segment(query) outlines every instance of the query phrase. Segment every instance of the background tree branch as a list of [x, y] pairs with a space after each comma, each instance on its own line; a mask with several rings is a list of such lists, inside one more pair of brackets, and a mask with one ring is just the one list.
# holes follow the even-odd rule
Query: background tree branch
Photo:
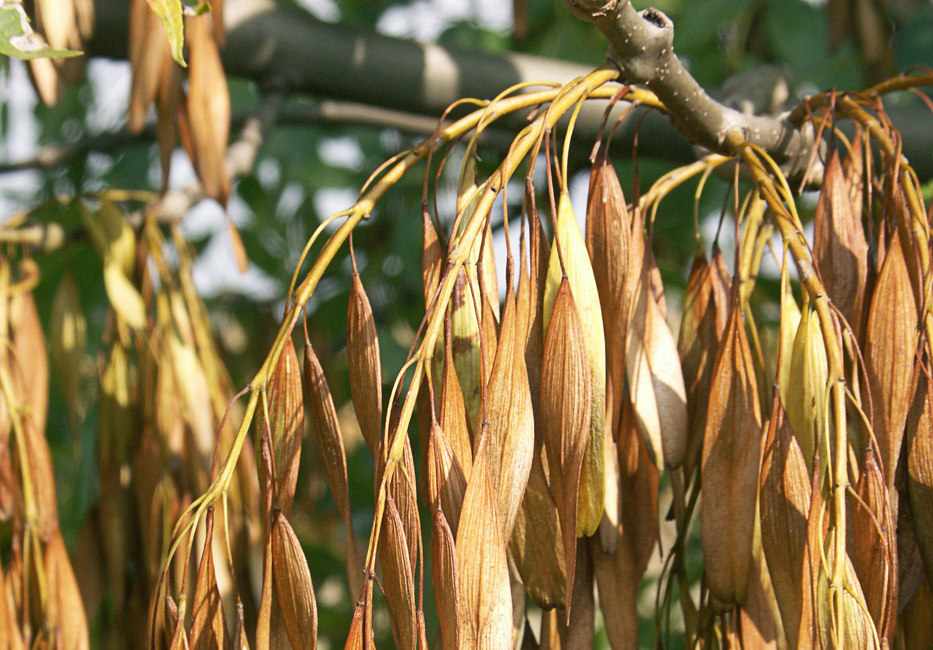
[[[282, 5], [272, 0], [227, 0], [224, 7], [228, 41], [221, 57], [227, 74], [252, 79], [262, 88], [272, 88], [437, 117], [452, 103], [462, 97], [490, 98], [511, 85], [535, 80], [563, 83], [588, 72], [590, 67], [521, 54], [494, 54], [394, 38], [345, 25], [324, 23], [299, 7]], [[720, 151], [725, 133], [736, 128], [777, 157], [800, 165], [799, 157], [811, 140], [779, 119], [744, 114], [714, 102], [687, 72], [670, 47], [674, 28], [659, 11], [640, 16], [628, 2], [566, 2], [577, 14], [583, 12], [598, 25], [625, 62], [623, 72], [629, 81], [646, 84], [681, 117], [673, 126], [666, 117], [651, 111], [640, 124], [639, 154], [681, 162], [695, 157], [689, 140]], [[90, 55], [121, 59], [127, 56], [128, 3], [123, 0], [95, 0], [95, 34], [87, 49]], [[923, 129], [923, 138], [905, 138], [903, 152], [923, 180], [933, 177], [933, 145], [930, 141], [930, 129]], [[599, 127], [603, 107], [591, 106], [581, 116], [576, 130], [582, 135], [593, 135]], [[908, 132], [912, 123], [926, 114], [911, 106], [890, 111], [894, 125]], [[617, 146], [630, 147], [641, 112], [633, 111], [619, 129]], [[664, 51], [664, 64], [652, 63], [646, 56]], [[633, 56], [624, 47], [634, 47], [639, 53], [644, 45], [645, 56]], [[615, 109], [618, 116], [628, 107], [622, 104]]]

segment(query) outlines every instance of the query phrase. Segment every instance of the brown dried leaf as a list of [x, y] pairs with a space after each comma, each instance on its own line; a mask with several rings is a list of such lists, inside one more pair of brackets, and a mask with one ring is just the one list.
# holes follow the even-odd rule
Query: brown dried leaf
[[872, 297], [866, 323], [864, 353], [871, 392], [873, 408], [872, 427], [880, 448], [880, 462], [889, 489], [893, 487], [894, 477], [912, 392], [912, 373], [917, 342], [916, 329], [918, 317], [900, 236], [895, 234], [884, 260]]
[[435, 506], [431, 553], [433, 584], [438, 613], [443, 648], [456, 650], [459, 646], [457, 613], [459, 606], [459, 590], [457, 568], [457, 556], [455, 550], [455, 539], [441, 508]]
[[484, 649], [501, 648], [504, 639], [512, 639], [512, 604], [505, 542], [497, 510], [497, 500], [488, 470], [489, 459], [486, 440], [489, 433], [483, 433], [477, 448], [476, 459], [464, 500], [456, 543], [459, 595], [458, 626], [461, 647]]
[[823, 183], [814, 218], [814, 238], [813, 253], [828, 295], [856, 332], [860, 331], [862, 306], [868, 269], [868, 247], [861, 221], [861, 214], [854, 209], [849, 192], [849, 186], [837, 151], [833, 150], [824, 169]]
[[591, 382], [592, 376], [587, 358], [581, 323], [571, 291], [569, 281], [565, 278], [556, 297], [545, 340], [541, 403], [544, 445], [549, 463], [551, 484], [558, 510], [563, 535], [564, 557], [566, 567], [565, 602], [569, 602], [573, 583], [577, 536], [584, 534], [578, 523], [578, 498], [584, 454], [591, 429], [590, 424], [592, 398]]
[[190, 647], [198, 650], [214, 648], [222, 649], [226, 647], [226, 627], [220, 593], [214, 569], [213, 552], [213, 507], [207, 513], [204, 545], [199, 567], [193, 603], [192, 620], [189, 636]]
[[[275, 473], [274, 505], [283, 511], [286, 517], [290, 515], [296, 486], [303, 431], [304, 415], [300, 364], [290, 336], [286, 341], [275, 369], [268, 383], [268, 424], [265, 415], [260, 409], [257, 420], [259, 435], [263, 436], [268, 426], [271, 435], [270, 440], [273, 452]], [[261, 472], [261, 486], [265, 482]]]
[[496, 492], [503, 539], [509, 539], [525, 491], [534, 453], [534, 423], [530, 390], [524, 358], [524, 349], [517, 330], [515, 295], [510, 286], [507, 291], [499, 341], [487, 389], [487, 415], [490, 433], [488, 448], [491, 460], [489, 470], [492, 483]]
[[752, 543], [755, 526], [761, 439], [761, 418], [755, 372], [736, 288], [734, 287], [729, 321], [717, 358], [711, 386], [702, 457], [701, 482], [703, 498], [701, 505], [701, 538], [705, 561], [705, 576], [711, 595], [724, 604], [742, 603], [746, 597], [752, 558]]
[[789, 646], [795, 648], [800, 619], [803, 595], [801, 582], [804, 563], [804, 550], [807, 538], [807, 519], [811, 498], [806, 464], [777, 392], [775, 392], [761, 469], [760, 494], [761, 542]]
[[363, 437], [373, 457], [377, 459], [382, 432], [382, 390], [380, 353], [378, 339], [371, 306], [358, 274], [354, 273], [352, 277], [347, 320], [347, 354], [351, 393]]
[[[568, 286], [567, 292], [573, 294], [574, 310], [578, 319], [589, 377], [589, 425], [578, 488], [576, 534], [580, 536], [594, 534], [602, 518], [604, 507], [604, 455], [606, 400], [606, 356], [602, 314], [597, 287], [586, 246], [578, 226], [568, 194], [562, 191], [559, 201], [555, 240], [549, 262], [543, 301], [543, 326], [546, 333], [550, 333], [550, 321], [554, 316], [557, 298], [566, 278]], [[546, 334], [544, 364], [548, 363], [547, 335]], [[559, 256], [557, 243], [561, 246]]]
[[278, 513], [273, 524], [271, 538], [273, 575], [278, 605], [291, 646], [296, 649], [312, 649], [316, 647], [317, 635], [317, 609], [309, 567], [297, 536], [283, 513]]
[[192, 161], [206, 194], [224, 206], [230, 193], [230, 182], [226, 167], [225, 159], [230, 123], [230, 101], [224, 72], [216, 42], [211, 30], [211, 17], [206, 15], [185, 18], [190, 66], [186, 109], [185, 114], [190, 133], [192, 148], [194, 155]]

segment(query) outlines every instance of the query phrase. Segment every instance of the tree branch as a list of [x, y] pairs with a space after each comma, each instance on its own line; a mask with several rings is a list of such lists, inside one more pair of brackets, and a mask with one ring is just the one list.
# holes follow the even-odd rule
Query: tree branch
[[[733, 154], [726, 143], [730, 132], [739, 131], [744, 140], [760, 146], [781, 165], [785, 174], [792, 178], [799, 178], [804, 172], [815, 143], [815, 135], [811, 127], [798, 128], [783, 117], [749, 115], [720, 104], [707, 94], [686, 69], [673, 50], [674, 24], [664, 13], [652, 8], [636, 11], [628, 0], [614, 0], [590, 2], [583, 0], [564, 0], [575, 15], [593, 22], [610, 42], [610, 58], [618, 67], [625, 82], [646, 85], [669, 108], [672, 122], [677, 130], [689, 140], [718, 153]], [[814, 169], [809, 178], [818, 183], [822, 170]]]

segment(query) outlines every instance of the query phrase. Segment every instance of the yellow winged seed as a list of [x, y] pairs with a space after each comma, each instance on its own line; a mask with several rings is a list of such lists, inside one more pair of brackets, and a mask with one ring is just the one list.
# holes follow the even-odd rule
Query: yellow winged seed
[[900, 236], [895, 234], [882, 265], [872, 297], [866, 323], [864, 353], [871, 390], [873, 413], [872, 427], [880, 448], [880, 461], [889, 489], [893, 487], [895, 470], [903, 437], [904, 427], [910, 402], [911, 378], [917, 341], [916, 328], [918, 317]]
[[380, 354], [377, 334], [371, 307], [358, 273], [354, 273], [352, 277], [347, 323], [347, 353], [351, 392], [363, 437], [374, 458], [378, 457], [378, 452], [382, 429], [382, 390]]
[[625, 359], [631, 402], [640, 429], [655, 463], [661, 470], [665, 465], [675, 469], [684, 462], [687, 446], [687, 412], [686, 391], [677, 348], [670, 330], [652, 293], [646, 273], [637, 290], [629, 324]]
[[760, 484], [760, 498], [761, 542], [789, 646], [795, 648], [803, 598], [801, 577], [804, 564], [804, 551], [807, 538], [807, 517], [810, 504], [810, 487], [807, 467], [779, 397], [775, 392], [762, 461]]
[[492, 483], [497, 493], [498, 510], [504, 540], [509, 538], [525, 491], [534, 452], [534, 424], [530, 389], [524, 358], [524, 346], [520, 344], [516, 323], [517, 316], [514, 291], [510, 286], [507, 291], [499, 342], [486, 392], [488, 401], [487, 412], [490, 433], [488, 450], [491, 460], [489, 470]]
[[[483, 380], [480, 374], [480, 323], [476, 317], [484, 311], [476, 309], [480, 299], [478, 288], [474, 283], [472, 290], [467, 272], [460, 268], [451, 300], [451, 344], [453, 364], [461, 388], [468, 426], [475, 436], [474, 428], [480, 407], [481, 387]], [[488, 356], [485, 362], [491, 364], [492, 356]], [[489, 355], [491, 349], [486, 346], [485, 353]]]
[[[605, 337], [597, 287], [586, 246], [577, 224], [568, 193], [562, 192], [559, 201], [555, 240], [549, 261], [543, 301], [543, 331], [549, 333], [557, 298], [562, 286], [565, 271], [568, 285], [568, 293], [572, 292], [589, 374], [589, 426], [579, 485], [578, 511], [575, 529], [578, 536], [591, 535], [596, 531], [602, 518], [604, 503], [604, 451], [606, 398], [605, 393], [606, 379]], [[556, 244], [560, 244], [564, 267], [562, 270]], [[548, 361], [546, 349], [544, 362]]]
[[569, 602], [574, 578], [574, 564], [576, 556], [576, 539], [580, 533], [578, 514], [584, 457], [590, 432], [591, 378], [580, 321], [568, 281], [565, 277], [559, 290], [545, 338], [541, 404], [544, 445], [547, 454], [551, 484], [558, 510], [563, 537], [564, 559], [566, 568], [565, 602]]
[[272, 530], [273, 573], [278, 605], [287, 634], [292, 647], [313, 650], [316, 646], [318, 625], [316, 602], [309, 567], [297, 536], [283, 513], [279, 512], [275, 518]]
[[505, 540], [502, 536], [494, 491], [488, 471], [487, 433], [483, 432], [477, 447], [476, 460], [464, 499], [459, 528], [456, 539], [457, 568], [459, 592], [458, 631], [461, 647], [494, 650], [503, 648], [503, 640], [511, 639], [512, 617], [512, 605]]
[[757, 490], [761, 437], [761, 418], [755, 374], [736, 287], [734, 287], [729, 321], [717, 358], [710, 392], [701, 468], [701, 539], [705, 562], [705, 576], [711, 595], [724, 604], [741, 604], [745, 599], [751, 567], [757, 500]]
[[461, 467], [464, 476], [468, 481], [473, 462], [472, 440], [464, 398], [454, 361], [452, 349], [453, 345], [448, 338], [445, 348], [445, 359], [442, 371], [442, 380], [440, 414], [440, 424]]
[[826, 429], [828, 401], [828, 366], [826, 350], [817, 314], [812, 306], [804, 305], [793, 344], [789, 370], [788, 384], [784, 390], [787, 397], [786, 414], [807, 464], [807, 475], [812, 471], [814, 453], [818, 448], [822, 457], [826, 458], [828, 454], [828, 433]]

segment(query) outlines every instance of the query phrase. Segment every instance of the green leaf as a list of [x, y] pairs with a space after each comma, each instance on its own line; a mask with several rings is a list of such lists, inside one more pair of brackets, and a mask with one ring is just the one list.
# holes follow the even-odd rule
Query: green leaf
[[162, 23], [169, 41], [173, 59], [183, 67], [187, 67], [184, 58], [183, 50], [184, 42], [183, 11], [181, 0], [148, 0], [149, 6], [159, 17]]
[[44, 39], [33, 31], [28, 18], [19, 1], [10, 0], [0, 0], [0, 53], [9, 56], [25, 60], [46, 57], [60, 58], [78, 56], [83, 52], [71, 50], [57, 50], [48, 46]]

